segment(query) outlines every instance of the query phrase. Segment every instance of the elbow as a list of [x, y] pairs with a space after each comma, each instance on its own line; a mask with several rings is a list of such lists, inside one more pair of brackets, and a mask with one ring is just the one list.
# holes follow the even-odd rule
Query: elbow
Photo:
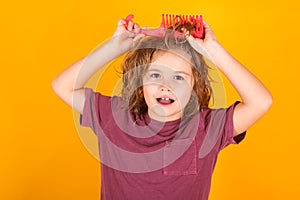
[[56, 79], [53, 80], [51, 84], [53, 90], [55, 94], [61, 98], [63, 98], [64, 94], [66, 94], [67, 90], [68, 91], [65, 85], [62, 81], [62, 80], [56, 78]]
[[59, 94], [59, 87], [60, 89], [57, 79], [54, 79], [51, 84], [53, 91], [57, 94]]
[[260, 104], [261, 104], [262, 110], [264, 110], [264, 112], [268, 112], [268, 111], [271, 107], [273, 103], [273, 98], [270, 92], [267, 92], [267, 93], [264, 97]]
[[56, 79], [52, 81], [51, 85], [54, 92], [59, 98], [69, 105], [72, 106], [72, 101], [73, 95], [72, 97], [72, 92], [66, 88], [65, 84], [60, 79]]

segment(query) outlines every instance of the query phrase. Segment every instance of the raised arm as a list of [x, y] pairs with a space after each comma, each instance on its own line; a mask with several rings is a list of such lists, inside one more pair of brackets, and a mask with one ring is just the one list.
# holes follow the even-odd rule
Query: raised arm
[[205, 23], [204, 27], [205, 29], [205, 36], [204, 40], [195, 39], [189, 35], [188, 39], [191, 45], [199, 52], [203, 54], [208, 57], [227, 78], [229, 80], [240, 96], [242, 100], [242, 102], [236, 106], [233, 116], [233, 121], [235, 133], [233, 134], [237, 135], [248, 129], [251, 126], [268, 111], [272, 103], [272, 97], [270, 93], [260, 81], [240, 63], [223, 48], [218, 42], [214, 34], [209, 25]]
[[[73, 64], [59, 75], [53, 80], [52, 85], [53, 89], [58, 96], [66, 103], [78, 112], [82, 113], [85, 100], [85, 91], [84, 86], [89, 79], [103, 66], [114, 59], [126, 52], [135, 46], [135, 45], [144, 35], [136, 34], [140, 32], [138, 25], [131, 22], [129, 22], [128, 27], [129, 32], [125, 28], [125, 20], [120, 20], [117, 27], [116, 31], [111, 39], [100, 47], [94, 51], [89, 55]], [[133, 32], [130, 31], [133, 29]]]

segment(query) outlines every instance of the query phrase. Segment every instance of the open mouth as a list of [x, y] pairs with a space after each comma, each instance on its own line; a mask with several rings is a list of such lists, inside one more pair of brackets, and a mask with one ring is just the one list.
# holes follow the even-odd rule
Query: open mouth
[[167, 97], [162, 97], [160, 98], [156, 98], [156, 99], [159, 104], [166, 105], [172, 104], [175, 100], [172, 99]]

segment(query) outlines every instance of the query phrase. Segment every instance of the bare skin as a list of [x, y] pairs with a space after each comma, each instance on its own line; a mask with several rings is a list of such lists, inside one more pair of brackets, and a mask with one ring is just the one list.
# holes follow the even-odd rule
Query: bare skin
[[233, 122], [235, 131], [234, 135], [238, 135], [238, 134], [243, 132], [249, 128], [260, 118], [267, 112], [272, 104], [272, 97], [270, 93], [262, 83], [250, 72], [240, 63], [223, 48], [218, 42], [215, 35], [212, 30], [208, 24], [204, 22], [205, 34], [204, 40], [196, 39], [191, 36], [188, 37], [188, 40], [195, 50], [199, 52], [204, 52], [208, 57], [226, 77], [231, 83], [238, 93], [241, 98], [242, 102], [236, 106], [233, 116]]
[[[205, 23], [205, 39], [196, 39], [191, 36], [187, 38], [193, 48], [210, 59], [227, 78], [231, 83], [241, 97], [242, 102], [236, 106], [233, 116], [234, 135], [237, 135], [250, 127], [267, 112], [272, 104], [272, 97], [270, 93], [260, 81], [220, 45], [209, 25]], [[111, 39], [105, 44], [91, 54], [72, 65], [63, 72], [53, 81], [52, 85], [55, 92], [61, 99], [78, 112], [82, 113], [85, 100], [85, 91], [84, 86], [89, 79], [103, 66], [112, 60], [134, 47], [143, 36], [144, 35], [139, 34], [140, 30], [139, 25], [129, 22], [128, 31], [125, 29], [125, 20], [120, 20], [117, 27], [116, 31]], [[134, 32], [129, 32], [131, 29]], [[179, 115], [175, 117], [181, 117]]]

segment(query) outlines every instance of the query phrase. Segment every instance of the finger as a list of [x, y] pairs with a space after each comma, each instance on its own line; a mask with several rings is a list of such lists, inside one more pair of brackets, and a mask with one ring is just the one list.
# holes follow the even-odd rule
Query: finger
[[126, 35], [128, 39], [129, 38], [133, 38], [137, 35], [135, 33], [131, 32], [126, 32], [129, 34]]
[[206, 32], [210, 31], [213, 32], [213, 31], [209, 24], [207, 23], [203, 20], [203, 23], [205, 31]]
[[117, 24], [117, 26], [122, 26], [123, 25], [123, 21], [126, 21], [122, 19], [120, 19]]
[[126, 24], [125, 20], [121, 19], [120, 19], [117, 24], [117, 27], [113, 35], [114, 36], [121, 34], [123, 31], [124, 33], [125, 27], [124, 25]]
[[207, 22], [204, 20], [203, 19], [203, 24], [207, 26], [209, 26]]
[[138, 34], [134, 37], [133, 42], [133, 46], [135, 47], [140, 40], [146, 35], [142, 34]]
[[115, 30], [119, 31], [123, 29], [121, 28], [124, 28], [124, 22], [126, 22], [122, 19], [120, 19], [117, 24], [117, 29]]
[[183, 28], [185, 27], [181, 28], [181, 30], [184, 34], [186, 39], [187, 38], [190, 36], [190, 32], [185, 28]]
[[143, 34], [139, 34], [135, 36], [137, 37], [133, 38], [138, 41], [139, 40], [143, 38], [144, 37], [146, 36]]
[[190, 35], [186, 38], [189, 43], [195, 50], [199, 52], [200, 50], [202, 53], [203, 40], [201, 39], [195, 38], [191, 35]]
[[140, 27], [136, 22], [133, 27], [134, 34], [135, 33], [137, 34], [140, 33]]
[[127, 26], [127, 30], [130, 31], [134, 30], [133, 29], [133, 22], [131, 21], [129, 21]]
[[190, 34], [188, 35], [186, 35], [186, 39], [187, 39], [189, 43], [194, 42], [195, 42], [195, 38]]
[[204, 27], [205, 31], [205, 38], [203, 39], [211, 39], [215, 40], [217, 39], [214, 32], [210, 26], [203, 20]]

